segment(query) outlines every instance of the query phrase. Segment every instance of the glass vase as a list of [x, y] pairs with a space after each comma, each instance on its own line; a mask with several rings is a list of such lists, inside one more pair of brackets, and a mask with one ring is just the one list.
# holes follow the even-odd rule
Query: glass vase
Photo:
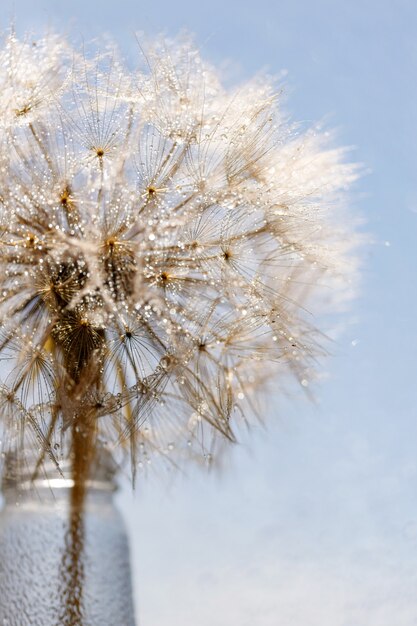
[[113, 496], [116, 488], [112, 463], [109, 456], [102, 455], [90, 474], [82, 514], [74, 532], [74, 523], [70, 523], [70, 491], [72, 487], [71, 473], [69, 469], [61, 475], [51, 463], [34, 478], [34, 467], [16, 470], [10, 458], [6, 463], [2, 488], [4, 504], [0, 517], [0, 626], [135, 626], [128, 541], [124, 523], [114, 503]]

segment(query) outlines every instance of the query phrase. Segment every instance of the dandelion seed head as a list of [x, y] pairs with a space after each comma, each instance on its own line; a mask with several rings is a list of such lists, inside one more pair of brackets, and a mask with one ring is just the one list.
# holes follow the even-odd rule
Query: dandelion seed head
[[253, 417], [263, 390], [275, 385], [286, 391], [292, 378], [310, 389], [317, 358], [325, 354], [322, 337], [313, 320], [321, 309], [338, 310], [350, 294], [357, 267], [354, 249], [358, 239], [342, 205], [345, 191], [357, 175], [357, 168], [346, 161], [346, 151], [329, 146], [329, 137], [318, 128], [303, 132], [288, 123], [272, 80], [259, 77], [242, 86], [225, 89], [214, 67], [204, 61], [190, 39], [158, 40], [143, 48], [137, 70], [127, 70], [113, 47], [83, 56], [57, 35], [37, 39], [34, 54], [28, 40], [7, 35], [0, 53], [1, 168], [0, 227], [0, 357], [3, 363], [0, 399], [3, 448], [39, 449], [40, 461], [59, 455], [73, 455], [80, 434], [90, 442], [104, 441], [115, 454], [129, 454], [133, 468], [145, 469], [155, 456], [173, 466], [185, 458], [212, 465], [221, 451]]

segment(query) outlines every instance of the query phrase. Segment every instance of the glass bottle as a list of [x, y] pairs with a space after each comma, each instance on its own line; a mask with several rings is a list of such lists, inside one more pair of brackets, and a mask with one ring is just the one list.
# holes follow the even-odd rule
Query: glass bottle
[[69, 496], [72, 485], [69, 469], [64, 467], [62, 476], [50, 463], [34, 480], [32, 468], [13, 472], [13, 461], [9, 457], [4, 471], [3, 486], [4, 505], [0, 517], [0, 626], [135, 626], [127, 535], [123, 521], [113, 502], [113, 495], [116, 488], [111, 458], [102, 454], [91, 473], [82, 518], [82, 545], [79, 552], [77, 585], [68, 593], [71, 579], [71, 543], [75, 543], [70, 531]]

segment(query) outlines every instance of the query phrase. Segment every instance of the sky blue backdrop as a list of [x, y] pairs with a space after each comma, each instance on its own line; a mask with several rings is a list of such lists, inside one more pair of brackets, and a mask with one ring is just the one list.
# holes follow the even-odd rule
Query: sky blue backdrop
[[320, 388], [316, 407], [300, 397], [283, 406], [271, 402], [268, 432], [253, 432], [252, 445], [233, 450], [230, 471], [221, 478], [190, 472], [187, 478], [165, 487], [154, 480], [140, 485], [134, 501], [126, 490], [120, 499], [131, 533], [140, 626], [411, 626], [417, 624], [417, 483], [416, 354], [417, 350], [416, 263], [417, 188], [414, 181], [417, 162], [417, 6], [414, 0], [311, 0], [273, 1], [212, 0], [201, 5], [194, 0], [158, 1], [2, 0], [0, 15], [4, 27], [14, 14], [19, 30], [50, 24], [89, 36], [109, 32], [129, 51], [133, 50], [133, 30], [176, 32], [185, 27], [193, 32], [206, 57], [217, 63], [229, 60], [229, 74], [240, 80], [265, 67], [274, 73], [287, 69], [288, 107], [294, 118], [312, 122], [325, 117], [329, 126], [338, 128], [338, 142], [355, 146], [354, 156], [371, 171], [355, 188], [354, 203], [365, 214], [374, 242], [366, 254], [362, 294], [353, 307], [348, 330], [335, 347], [335, 356], [326, 364], [331, 374]]

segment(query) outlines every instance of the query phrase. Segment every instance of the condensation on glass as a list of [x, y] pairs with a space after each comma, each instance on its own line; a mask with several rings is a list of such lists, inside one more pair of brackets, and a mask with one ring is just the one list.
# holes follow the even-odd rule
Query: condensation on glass
[[[78, 580], [79, 589], [68, 595], [67, 573], [71, 538], [69, 519], [69, 497], [71, 481], [67, 473], [62, 476], [50, 467], [33, 481], [33, 470], [11, 472], [6, 469], [3, 490], [4, 505], [0, 517], [0, 626], [130, 626], [135, 626], [128, 541], [123, 521], [113, 502], [115, 488], [114, 475], [109, 459], [105, 458], [96, 467], [89, 483], [83, 518], [83, 537], [80, 567], [82, 581]], [[79, 608], [71, 613], [65, 605], [74, 594], [79, 594]]]

